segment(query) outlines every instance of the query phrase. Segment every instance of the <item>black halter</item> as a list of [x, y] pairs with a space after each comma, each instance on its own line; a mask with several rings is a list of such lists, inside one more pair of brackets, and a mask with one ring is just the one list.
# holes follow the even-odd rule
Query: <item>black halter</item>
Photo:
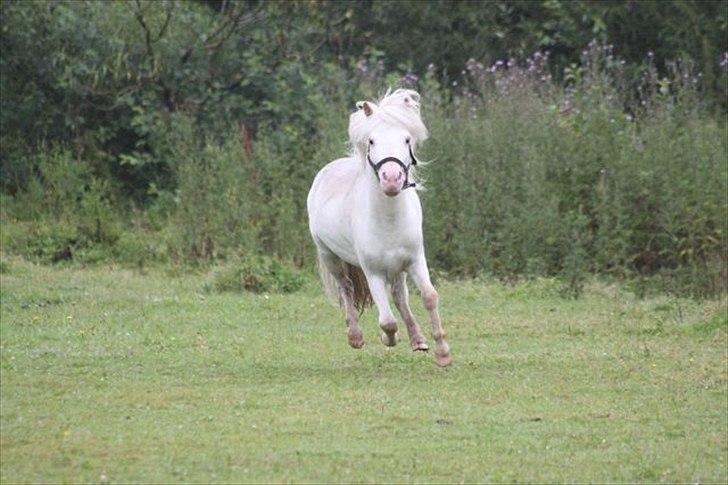
[[402, 190], [416, 186], [416, 182], [409, 182], [409, 171], [410, 167], [417, 164], [417, 160], [413, 153], [411, 145], [409, 145], [409, 153], [411, 160], [411, 165], [406, 165], [399, 159], [395, 157], [388, 157], [381, 160], [375, 164], [370, 157], [369, 150], [367, 150], [367, 159], [369, 164], [372, 168], [378, 180], [380, 180], [379, 171], [384, 164], [388, 162], [395, 162], [402, 168], [405, 174], [405, 179]]

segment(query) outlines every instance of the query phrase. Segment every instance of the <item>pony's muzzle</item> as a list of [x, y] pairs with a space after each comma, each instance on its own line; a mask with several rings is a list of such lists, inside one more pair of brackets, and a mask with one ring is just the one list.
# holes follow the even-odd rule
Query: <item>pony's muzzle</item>
[[401, 167], [401, 166], [394, 162], [387, 162], [379, 169], [379, 178], [380, 186], [385, 195], [391, 196], [395, 196], [401, 192], [406, 179], [405, 172]]

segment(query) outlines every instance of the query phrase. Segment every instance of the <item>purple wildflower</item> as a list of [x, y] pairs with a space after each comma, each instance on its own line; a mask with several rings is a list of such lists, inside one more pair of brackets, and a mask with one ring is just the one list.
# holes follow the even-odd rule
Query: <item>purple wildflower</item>
[[407, 73], [400, 78], [400, 81], [403, 85], [408, 86], [412, 86], [416, 84], [418, 82], [419, 78], [416, 74], [413, 73], [408, 71]]

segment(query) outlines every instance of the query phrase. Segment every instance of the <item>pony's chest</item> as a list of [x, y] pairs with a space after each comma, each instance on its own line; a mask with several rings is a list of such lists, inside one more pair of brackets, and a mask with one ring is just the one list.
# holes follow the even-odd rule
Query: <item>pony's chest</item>
[[383, 234], [374, 232], [369, 234], [365, 241], [360, 246], [360, 258], [365, 260], [369, 267], [385, 270], [400, 270], [410, 265], [416, 255], [419, 245], [419, 238], [414, 234], [404, 233], [400, 232], [392, 234]]
[[379, 200], [373, 197], [374, 201], [358, 200], [352, 206], [359, 209], [359, 214], [353, 214], [351, 219], [354, 245], [359, 260], [370, 269], [389, 271], [399, 271], [410, 265], [422, 250], [422, 229], [421, 212], [416, 194], [408, 192], [391, 199]]

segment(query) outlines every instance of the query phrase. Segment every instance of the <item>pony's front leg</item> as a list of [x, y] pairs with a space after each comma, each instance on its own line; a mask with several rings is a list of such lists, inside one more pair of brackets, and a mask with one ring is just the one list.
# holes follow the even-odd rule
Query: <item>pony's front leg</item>
[[381, 337], [382, 342], [387, 346], [394, 346], [397, 342], [397, 325], [396, 320], [390, 308], [387, 296], [386, 281], [385, 277], [375, 274], [369, 273], [365, 271], [365, 273], [372, 299], [377, 307], [379, 314], [379, 325], [382, 330]]
[[408, 271], [419, 290], [422, 296], [425, 307], [429, 314], [432, 327], [432, 334], [436, 343], [435, 348], [435, 355], [436, 363], [443, 367], [448, 365], [452, 362], [449, 346], [446, 340], [445, 332], [442, 326], [438, 310], [438, 304], [439, 296], [431, 282], [427, 265], [425, 258], [422, 256], [412, 265]]
[[414, 318], [408, 302], [409, 298], [406, 280], [406, 273], [400, 272], [394, 279], [392, 283], [392, 294], [395, 305], [399, 311], [407, 327], [411, 345], [413, 350], [418, 351], [428, 351], [428, 346], [425, 337], [423, 336], [420, 328]]

